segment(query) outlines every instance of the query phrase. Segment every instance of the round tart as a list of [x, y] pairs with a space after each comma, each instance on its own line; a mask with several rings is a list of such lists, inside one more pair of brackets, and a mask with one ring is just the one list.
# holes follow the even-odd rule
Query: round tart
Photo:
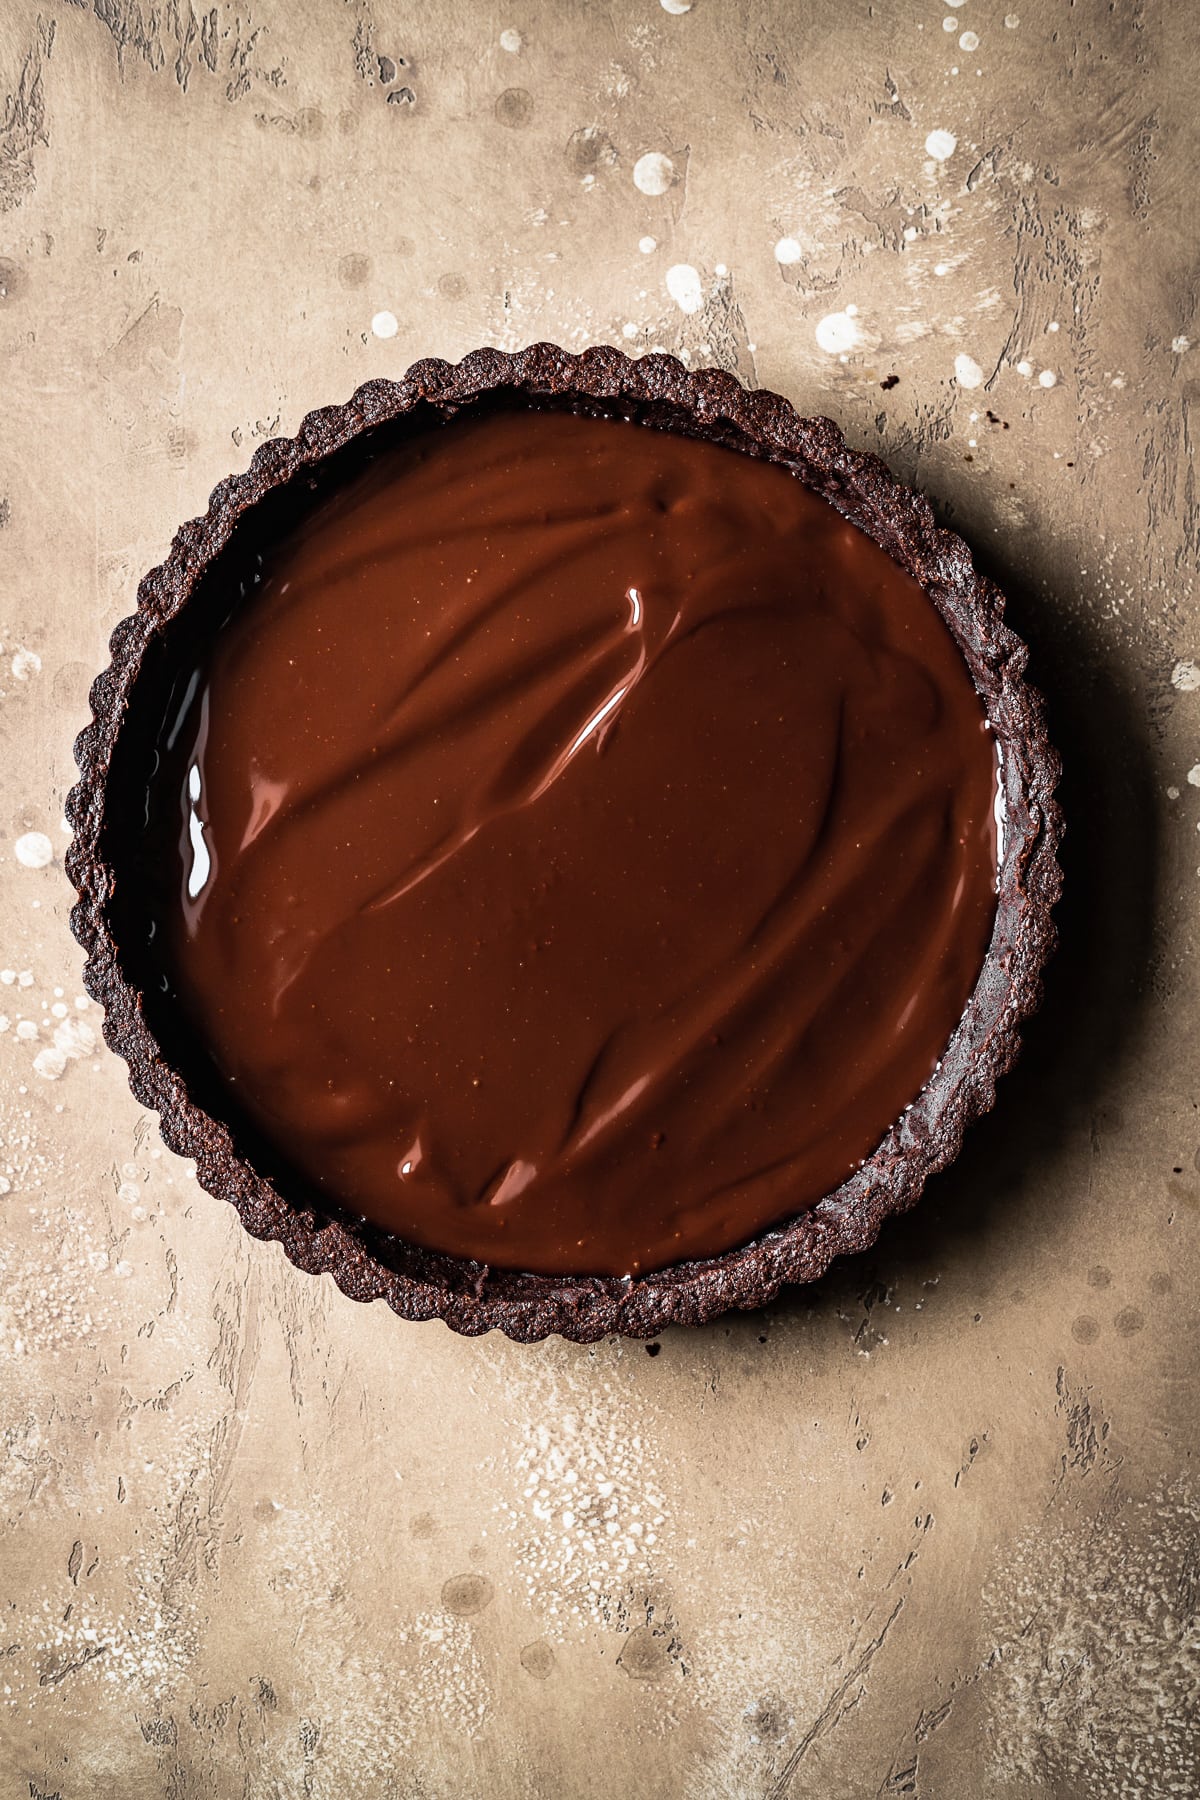
[[78, 739], [69, 869], [81, 896], [72, 918], [107, 1034], [172, 1150], [195, 1158], [199, 1180], [307, 1272], [330, 1272], [345, 1293], [473, 1334], [497, 1327], [517, 1339], [643, 1335], [761, 1302], [863, 1246], [957, 1153], [966, 1124], [991, 1106], [1054, 941], [1058, 765], [999, 594], [918, 497], [821, 421], [715, 371], [691, 375], [673, 359], [540, 347], [415, 365], [400, 383], [375, 382], [259, 451], [144, 580], [91, 695], [95, 721]]

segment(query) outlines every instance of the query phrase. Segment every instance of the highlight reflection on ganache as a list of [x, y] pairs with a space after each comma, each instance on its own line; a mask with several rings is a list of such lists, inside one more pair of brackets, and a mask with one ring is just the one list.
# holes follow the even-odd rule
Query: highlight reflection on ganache
[[819, 1199], [858, 1164], [931, 1075], [982, 966], [995, 900], [994, 748], [962, 659], [927, 598], [881, 551], [783, 471], [721, 449], [641, 428], [556, 414], [517, 413], [449, 426], [389, 455], [323, 508], [266, 564], [262, 583], [221, 635], [192, 705], [174, 955], [178, 987], [225, 1073], [263, 1126], [334, 1200], [415, 1241], [483, 1260], [553, 1272], [624, 1273], [723, 1249]]

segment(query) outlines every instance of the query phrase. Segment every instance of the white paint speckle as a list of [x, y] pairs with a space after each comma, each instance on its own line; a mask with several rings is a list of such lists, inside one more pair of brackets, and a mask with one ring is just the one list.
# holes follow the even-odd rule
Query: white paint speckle
[[978, 50], [980, 41], [978, 35], [973, 31], [964, 31], [959, 38], [959, 47], [964, 51], [970, 53]]
[[964, 353], [959, 353], [955, 358], [954, 368], [955, 378], [960, 387], [966, 389], [975, 389], [981, 385], [984, 378], [982, 369], [975, 359]]
[[[1200, 1502], [1183, 1477], [1139, 1500], [1120, 1498], [1088, 1517], [1079, 1501], [1048, 1516], [1006, 1550], [982, 1588], [979, 1608], [981, 1640], [988, 1648], [987, 1721], [980, 1735], [987, 1748], [976, 1790], [992, 1787], [1015, 1794], [1103, 1795], [1106, 1800], [1146, 1800], [1200, 1793], [1200, 1740], [1191, 1723], [1200, 1671], [1200, 1645], [1189, 1604], [1200, 1515]], [[1104, 1434], [1094, 1398], [1068, 1416], [1070, 1455], [1062, 1458], [1067, 1483], [1097, 1462], [1095, 1479], [1103, 1479]]]
[[775, 259], [780, 265], [788, 266], [798, 263], [802, 258], [802, 248], [798, 240], [790, 236], [786, 236], [779, 239], [776, 244], [774, 250]]
[[1057, 383], [1057, 376], [1054, 370], [1047, 369], [1043, 369], [1038, 376], [1038, 381], [1040, 386], [1045, 389], [1053, 388]]
[[691, 10], [693, 0], [661, 0], [662, 9], [669, 14], [676, 16], [682, 16]]
[[934, 266], [934, 275], [941, 278], [950, 272], [950, 266], [946, 263], [940, 262]]
[[864, 335], [856, 320], [857, 308], [848, 307], [843, 311], [832, 313], [822, 318], [814, 329], [817, 345], [828, 354], [843, 355], [853, 350], [863, 341]]
[[633, 171], [633, 181], [638, 190], [648, 196], [657, 197], [666, 193], [674, 181], [674, 166], [672, 160], [662, 152], [647, 152], [637, 159]]
[[1195, 787], [1200, 788], [1200, 763], [1197, 763], [1188, 771], [1187, 778], [1188, 783]]
[[1186, 335], [1180, 334], [1173, 338], [1171, 345], [1172, 352], [1177, 355], [1185, 354], [1191, 347], [1190, 340]]
[[657, 247], [657, 240], [653, 237], [647, 235], [640, 238], [638, 248], [644, 254], [651, 254]]
[[627, 340], [631, 340], [637, 337], [639, 329], [638, 325], [632, 321], [626, 321], [622, 327], [622, 334]]
[[91, 1054], [95, 1050], [97, 1039], [93, 1028], [77, 1019], [69, 1018], [56, 1025], [53, 1034], [53, 1043], [40, 1050], [33, 1060], [34, 1072], [43, 1079], [50, 1081], [59, 1079], [69, 1064]]
[[1169, 801], [1177, 801], [1180, 797], [1180, 789], [1172, 785], [1167, 787], [1166, 794]]
[[523, 39], [521, 34], [517, 29], [509, 28], [501, 32], [499, 39], [500, 47], [509, 54], [518, 55], [523, 47]]
[[925, 141], [925, 149], [928, 156], [939, 162], [948, 161], [953, 155], [957, 147], [957, 140], [954, 134], [948, 130], [940, 128], [930, 132]]
[[511, 1472], [514, 1499], [498, 1506], [503, 1531], [512, 1538], [516, 1554], [515, 1579], [524, 1585], [526, 1602], [549, 1622], [607, 1617], [612, 1594], [644, 1579], [660, 1558], [654, 1551], [661, 1534], [670, 1543], [673, 1532], [669, 1489], [659, 1485], [655, 1439], [625, 1395], [613, 1405], [606, 1389], [587, 1391], [577, 1375], [547, 1372], [539, 1402], [545, 1410], [534, 1425], [512, 1435]]
[[27, 868], [38, 869], [46, 867], [52, 859], [52, 846], [49, 838], [43, 832], [29, 832], [20, 837], [15, 843], [14, 850], [17, 861]]
[[1171, 680], [1174, 687], [1182, 693], [1200, 691], [1200, 666], [1193, 659], [1179, 660], [1172, 669]]
[[1018, 15], [1013, 12], [1005, 16], [1004, 24], [1007, 29], [1014, 30], [1018, 29], [1020, 24], [1020, 19]]
[[669, 268], [666, 274], [666, 286], [671, 297], [685, 314], [696, 314], [703, 305], [703, 290], [699, 274], [693, 266], [686, 264], [678, 264]]
[[40, 672], [42, 667], [41, 657], [36, 653], [20, 646], [13, 655], [10, 663], [12, 675], [18, 680], [24, 681]]
[[374, 335], [380, 339], [390, 339], [396, 336], [398, 329], [398, 322], [393, 312], [382, 310], [374, 315], [371, 322], [371, 328]]
[[1024, 378], [1028, 378], [1033, 374], [1032, 364], [1027, 360], [1023, 359], [1017, 363], [1016, 368], [1017, 373]]
[[952, 16], [947, 16], [943, 18], [943, 30], [947, 33], [952, 33], [957, 27], [957, 20]]

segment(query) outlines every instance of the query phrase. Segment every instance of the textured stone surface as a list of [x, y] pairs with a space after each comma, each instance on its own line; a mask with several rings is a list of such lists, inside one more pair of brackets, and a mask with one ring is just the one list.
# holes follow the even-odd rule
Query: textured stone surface
[[[0, 16], [0, 980], [0, 1764], [13, 1793], [89, 1797], [299, 1795], [755, 1797], [1189, 1795], [1198, 1790], [1200, 1474], [1194, 1469], [1200, 1117], [1196, 918], [1200, 889], [1200, 613], [1192, 587], [1200, 525], [1190, 458], [1200, 367], [1193, 113], [1200, 54], [1184, 2], [1027, 6], [813, 5], [410, 6], [273, 1], [245, 10], [10, 0]], [[81, 997], [60, 819], [88, 685], [141, 574], [222, 476], [309, 409], [414, 359], [546, 339], [682, 349], [826, 413], [924, 489], [1009, 589], [1069, 767], [1064, 950], [1025, 1060], [954, 1170], [867, 1255], [761, 1313], [644, 1345], [470, 1342], [351, 1303], [252, 1241], [161, 1146]]]

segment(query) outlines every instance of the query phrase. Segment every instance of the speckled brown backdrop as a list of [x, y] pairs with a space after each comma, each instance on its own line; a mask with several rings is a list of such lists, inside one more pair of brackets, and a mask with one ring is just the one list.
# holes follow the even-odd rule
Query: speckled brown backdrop
[[[1200, 1471], [1195, 1467], [1200, 1159], [1197, 909], [1200, 881], [1200, 613], [1193, 587], [1200, 523], [1193, 464], [1200, 376], [1195, 184], [1200, 47], [1191, 0], [563, 1], [262, 0], [251, 7], [115, 0], [3, 0], [0, 49], [0, 1794], [80, 1800], [371, 1795], [500, 1800], [1158, 1797], [1200, 1792]], [[100, 1040], [68, 929], [61, 816], [89, 682], [138, 579], [216, 480], [308, 410], [417, 357], [542, 338], [674, 349], [826, 412], [927, 490], [1010, 589], [1067, 754], [1071, 826], [1064, 952], [1025, 1062], [955, 1171], [866, 1258], [759, 1314], [657, 1346], [471, 1343], [352, 1304], [243, 1235], [160, 1143]]]

